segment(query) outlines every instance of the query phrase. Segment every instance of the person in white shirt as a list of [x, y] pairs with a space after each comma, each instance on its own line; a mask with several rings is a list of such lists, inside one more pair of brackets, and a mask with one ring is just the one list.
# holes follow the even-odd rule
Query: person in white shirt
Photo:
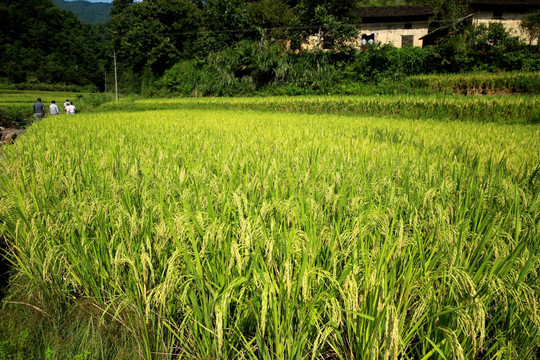
[[76, 110], [75, 106], [71, 103], [68, 102], [68, 105], [66, 107], [66, 113], [72, 115], [74, 115], [76, 111]]
[[59, 109], [54, 100], [50, 103], [52, 104], [49, 106], [50, 111], [50, 115], [58, 115], [59, 113]]
[[66, 101], [63, 106], [66, 112], [67, 112], [67, 106], [70, 104], [69, 99], [66, 99]]

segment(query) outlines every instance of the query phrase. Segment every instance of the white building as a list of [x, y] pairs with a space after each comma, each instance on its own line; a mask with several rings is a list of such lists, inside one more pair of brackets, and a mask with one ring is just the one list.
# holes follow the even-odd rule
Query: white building
[[472, 0], [470, 3], [470, 10], [472, 15], [472, 21], [474, 25], [484, 24], [488, 24], [492, 22], [499, 22], [514, 35], [518, 36], [522, 39], [533, 44], [538, 44], [538, 39], [529, 39], [527, 35], [520, 26], [521, 20], [525, 17], [540, 11], [540, 0]]
[[390, 44], [396, 47], [401, 48], [407, 46], [422, 46], [423, 44], [420, 38], [428, 33], [428, 26], [430, 18], [434, 15], [433, 8], [429, 5], [409, 5], [405, 6], [389, 6], [363, 7], [357, 8], [354, 12], [355, 15], [361, 18], [359, 41], [362, 46], [368, 43], [375, 43]]
[[[423, 46], [422, 41], [420, 38], [428, 33], [428, 25], [430, 18], [434, 14], [433, 9], [430, 5], [408, 5], [404, 6], [392, 6], [358, 7], [352, 13], [360, 18], [359, 33], [355, 45], [357, 48], [361, 49], [369, 44], [379, 43], [386, 44], [391, 44], [399, 48], [406, 46]], [[303, 44], [303, 49], [324, 48], [324, 38], [319, 35], [314, 35], [309, 37], [307, 43]]]

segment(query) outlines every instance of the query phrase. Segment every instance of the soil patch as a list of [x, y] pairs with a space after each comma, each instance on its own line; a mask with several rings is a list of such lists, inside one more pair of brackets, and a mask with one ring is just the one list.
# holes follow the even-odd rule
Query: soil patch
[[4, 240], [0, 239], [0, 302], [6, 294], [9, 283], [9, 279], [11, 270], [11, 265], [5, 257], [6, 251], [6, 244]]
[[466, 95], [493, 95], [506, 96], [510, 96], [516, 94], [510, 89], [493, 89], [471, 88], [466, 88], [468, 89], [464, 89], [454, 90], [454, 92], [459, 94]]
[[4, 128], [0, 127], [0, 147], [3, 145], [13, 144], [15, 142], [16, 138], [23, 134], [25, 131], [24, 129], [8, 128]]
[[[4, 298], [7, 288], [9, 284], [9, 277], [11, 268], [11, 264], [9, 262], [4, 256], [6, 252], [6, 244], [4, 239], [0, 238], [0, 300]], [[22, 135], [25, 131], [24, 129], [6, 128], [0, 127], [0, 159], [2, 155], [1, 152], [1, 148], [5, 145], [9, 145], [13, 144], [18, 137]]]

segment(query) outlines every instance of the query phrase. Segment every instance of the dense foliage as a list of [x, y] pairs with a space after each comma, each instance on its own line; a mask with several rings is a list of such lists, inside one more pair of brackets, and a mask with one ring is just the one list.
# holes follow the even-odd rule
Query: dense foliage
[[65, 83], [79, 85], [87, 85], [92, 84], [96, 87], [102, 86], [104, 72], [110, 62], [109, 56], [111, 49], [105, 36], [105, 32], [87, 24], [83, 24], [70, 12], [58, 8], [52, 4], [50, 0], [0, 0], [0, 77], [4, 77], [15, 83], [27, 82], [44, 83]]
[[[436, 13], [432, 26], [448, 26], [449, 34], [438, 41], [436, 47], [397, 49], [388, 45], [376, 45], [366, 52], [360, 52], [351, 48], [351, 40], [356, 38], [360, 19], [351, 16], [353, 8], [360, 5], [395, 5], [403, 2], [313, 1], [283, 1], [212, 0], [203, 2], [186, 0], [154, 0], [137, 3], [130, 0], [115, 0], [112, 15], [112, 28], [120, 60], [125, 66], [122, 73], [121, 86], [123, 91], [134, 92], [189, 95], [229, 95], [263, 93], [282, 93], [291, 94], [336, 92], [352, 84], [399, 80], [402, 76], [435, 73], [452, 73], [468, 71], [509, 71], [516, 70], [535, 71], [540, 69], [540, 53], [537, 47], [529, 46], [506, 30], [500, 23], [476, 26], [463, 26], [454, 21], [466, 12], [466, 1], [430, 1]], [[322, 41], [319, 48], [309, 51], [294, 51], [313, 34], [320, 34]], [[170, 16], [169, 13], [186, 14], [181, 16]]]
[[[353, 15], [353, 9], [359, 6], [380, 4], [392, 5], [422, 3], [426, 2], [418, 0], [406, 1], [365, 1], [351, 0], [341, 1], [319, 0], [212, 0], [205, 1], [185, 0], [148, 0], [141, 2], [130, 0], [113, 0], [111, 28], [115, 38], [115, 45], [119, 52], [120, 59], [133, 71], [140, 74], [143, 67], [150, 67], [156, 75], [160, 75], [174, 63], [181, 59], [200, 59], [206, 57], [209, 52], [217, 52], [236, 45], [239, 41], [271, 40], [286, 43], [293, 49], [297, 49], [311, 36], [318, 34], [322, 40], [321, 48], [337, 51], [347, 50], [351, 44], [351, 40], [357, 37], [357, 32], [361, 19]], [[437, 24], [446, 24], [462, 15], [465, 10], [465, 2], [461, 0], [444, 1], [430, 0], [435, 10]]]
[[[285, 94], [289, 95], [339, 93], [364, 94], [371, 84], [386, 84], [395, 83], [411, 75], [438, 73], [458, 73], [476, 71], [492, 72], [499, 71], [540, 71], [540, 53], [537, 47], [529, 46], [510, 34], [499, 24], [465, 27], [442, 39], [436, 46], [399, 48], [389, 45], [374, 45], [367, 51], [349, 51], [343, 52], [316, 51], [297, 53], [283, 51], [277, 43], [243, 41], [222, 51], [210, 54], [205, 58], [197, 60], [181, 60], [165, 73], [160, 79], [144, 89], [149, 94], [175, 94], [184, 96], [258, 94]], [[511, 91], [525, 92], [534, 90], [534, 86], [520, 86]]]
[[522, 19], [521, 23], [521, 27], [529, 37], [529, 44], [536, 40], [538, 45], [540, 42], [540, 12], [529, 15]]
[[[540, 69], [540, 54], [538, 47], [530, 46], [512, 36], [499, 24], [475, 27], [450, 27], [453, 31], [432, 47], [398, 49], [388, 45], [376, 45], [363, 52], [352, 49], [350, 40], [356, 37], [360, 19], [351, 16], [353, 8], [359, 5], [403, 4], [398, 1], [384, 1], [270, 0], [149, 0], [138, 2], [131, 0], [114, 0], [111, 9], [111, 23], [106, 25], [94, 26], [81, 24], [71, 13], [57, 9], [49, 0], [12, 1], [0, 0], [0, 33], [0, 76], [14, 83], [26, 82], [27, 89], [35, 89], [38, 83], [55, 84], [93, 85], [93, 89], [110, 90], [114, 80], [111, 54], [117, 54], [120, 91], [124, 93], [198, 95], [365, 93], [367, 88], [358, 84], [382, 84], [394, 82], [408, 75], [478, 71], [535, 71]], [[436, 12], [434, 24], [447, 25], [464, 11], [463, 3], [459, 0], [446, 2], [430, 1]], [[318, 49], [307, 51], [295, 51], [312, 34], [320, 34], [323, 41]], [[535, 17], [522, 24], [535, 37]]]
[[337, 2], [324, 0], [313, 1], [301, 0], [277, 1], [259, 0], [255, 1], [237, 0], [210, 0], [201, 2], [189, 0], [157, 0], [138, 2], [131, 0], [113, 0], [111, 28], [115, 38], [115, 45], [119, 50], [119, 58], [136, 73], [141, 73], [144, 67], [149, 67], [156, 74], [160, 75], [180, 59], [204, 58], [210, 52], [220, 51], [235, 45], [240, 41], [269, 39], [294, 40], [292, 46], [297, 46], [310, 35], [320, 30], [327, 42], [326, 47], [343, 46], [356, 32], [353, 22], [359, 23], [359, 19], [354, 19], [351, 12], [357, 1], [351, 0]]

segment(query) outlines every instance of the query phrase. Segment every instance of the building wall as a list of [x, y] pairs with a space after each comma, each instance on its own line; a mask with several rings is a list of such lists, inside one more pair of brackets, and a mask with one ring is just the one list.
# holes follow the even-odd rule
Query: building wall
[[[422, 41], [420, 38], [428, 33], [428, 25], [427, 20], [423, 22], [408, 22], [412, 25], [410, 29], [405, 29], [405, 22], [387, 23], [377, 23], [361, 24], [359, 35], [355, 44], [357, 48], [361, 48], [361, 35], [376, 33], [375, 41], [384, 44], [391, 44], [396, 47], [401, 48], [402, 46], [402, 36], [413, 36], [413, 46], [422, 47]], [[303, 49], [310, 50], [316, 48], [318, 43], [321, 48], [322, 46], [323, 39], [319, 39], [317, 35], [309, 37], [308, 42], [302, 46]]]
[[[473, 24], [477, 25], [482, 24], [487, 25], [492, 22], [497, 22], [502, 23], [505, 28], [511, 31], [512, 34], [519, 37], [524, 41], [529, 42], [529, 38], [525, 32], [520, 28], [520, 24], [522, 19], [532, 13], [521, 13], [517, 12], [503, 11], [502, 19], [493, 19], [494, 15], [493, 11], [483, 10], [475, 13], [473, 20]], [[532, 42], [533, 46], [538, 44], [538, 39], [534, 39]]]
[[413, 46], [422, 47], [422, 41], [420, 38], [428, 33], [428, 23], [426, 22], [411, 23], [411, 29], [405, 29], [405, 23], [385, 23], [363, 24], [361, 27], [361, 33], [376, 33], [375, 41], [384, 44], [390, 44], [401, 49], [402, 45], [402, 36], [413, 36]]

